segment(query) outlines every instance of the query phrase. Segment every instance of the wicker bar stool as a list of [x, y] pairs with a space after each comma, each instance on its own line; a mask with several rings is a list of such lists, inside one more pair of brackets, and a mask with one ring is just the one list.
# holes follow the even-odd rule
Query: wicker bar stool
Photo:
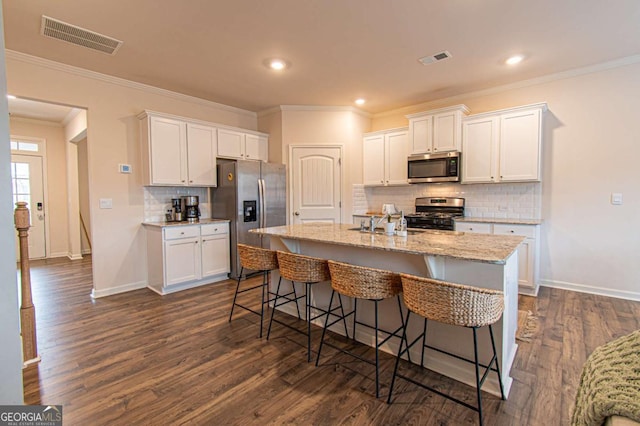
[[[281, 278], [291, 281], [294, 292], [296, 282], [305, 284], [305, 319], [307, 323], [307, 361], [311, 362], [311, 322], [327, 314], [325, 311], [311, 305], [311, 286], [320, 282], [328, 281], [330, 278], [327, 260], [303, 255], [280, 251], [277, 252], [280, 274]], [[280, 295], [280, 281], [274, 297], [274, 304], [269, 325], [267, 336], [267, 341], [269, 337], [276, 307], [291, 303], [295, 303], [298, 310], [298, 300], [303, 296], [291, 298], [286, 295]], [[312, 308], [321, 313], [313, 317], [311, 314]], [[289, 327], [297, 331], [297, 329]]]
[[[481, 426], [483, 424], [481, 388], [490, 371], [495, 371], [498, 376], [502, 400], [505, 399], [494, 339], [492, 325], [501, 318], [504, 308], [504, 297], [502, 291], [480, 288], [420, 277], [405, 274], [401, 274], [404, 301], [409, 310], [405, 323], [404, 334], [405, 338], [401, 343], [395, 366], [387, 402], [391, 403], [393, 387], [396, 377], [400, 377], [478, 412]], [[452, 356], [475, 365], [477, 407], [443, 393], [427, 385], [397, 373], [400, 357], [422, 339], [422, 353], [421, 366], [424, 366], [424, 348], [429, 348]], [[470, 360], [429, 345], [426, 341], [427, 325], [428, 320], [433, 320], [446, 324], [471, 328], [473, 332], [474, 348], [474, 359]], [[477, 330], [484, 326], [488, 326], [493, 350], [493, 356], [487, 365], [481, 364], [478, 359]], [[402, 346], [406, 339], [406, 331], [411, 313], [415, 313], [424, 318], [424, 325], [423, 332], [403, 350]], [[480, 375], [480, 366], [484, 367], [484, 373]]]
[[[264, 305], [268, 303], [269, 287], [269, 272], [278, 268], [278, 262], [276, 252], [272, 250], [246, 245], [238, 242], [237, 244], [241, 267], [240, 273], [237, 280], [237, 284], [229, 317], [229, 322], [231, 322], [235, 306], [260, 315], [260, 329], [259, 336], [261, 339], [263, 331]], [[262, 289], [262, 294], [260, 312], [254, 310], [237, 302], [238, 295], [251, 290]], [[260, 273], [263, 278], [261, 284], [241, 289], [240, 288], [244, 270], [254, 271], [250, 274]], [[244, 274], [245, 280], [248, 274]], [[267, 296], [265, 299], [265, 292]]]
[[[375, 331], [375, 363], [356, 354], [327, 343], [329, 345], [362, 361], [375, 365], [376, 398], [379, 398], [379, 348], [393, 336], [403, 338], [404, 320], [400, 298], [402, 287], [400, 275], [389, 271], [353, 265], [329, 260], [328, 263], [331, 275], [332, 293], [328, 310], [329, 313], [326, 318], [316, 362], [316, 366], [318, 366], [327, 328], [340, 321], [345, 321], [345, 333], [346, 331], [346, 317], [353, 315], [353, 338], [355, 339], [356, 324], [370, 328]], [[400, 318], [402, 325], [393, 331], [387, 331], [379, 328], [378, 319], [378, 309], [380, 300], [397, 297]], [[374, 326], [361, 322], [357, 320], [357, 306], [358, 298], [374, 302]], [[354, 309], [345, 315], [342, 302], [342, 296], [352, 297], [354, 301]], [[332, 309], [333, 299], [337, 292], [341, 315], [334, 313], [338, 308]], [[387, 335], [383, 340], [379, 338], [380, 333]], [[330, 316], [338, 317], [330, 323]]]

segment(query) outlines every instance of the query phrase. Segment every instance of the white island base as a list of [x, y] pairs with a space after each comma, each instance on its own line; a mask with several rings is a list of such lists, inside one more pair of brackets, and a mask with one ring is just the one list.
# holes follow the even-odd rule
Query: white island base
[[[384, 250], [289, 238], [269, 233], [272, 249], [286, 251], [359, 265], [429, 277], [478, 287], [502, 290], [505, 296], [505, 310], [501, 319], [493, 326], [505, 395], [508, 396], [512, 382], [510, 371], [517, 349], [515, 338], [517, 323], [518, 284], [517, 255], [511, 254], [501, 264], [467, 260], [458, 258]], [[428, 344], [469, 359], [473, 359], [473, 337], [471, 329], [451, 326], [430, 321], [428, 329]], [[475, 387], [475, 365], [427, 348], [425, 352], [425, 367], [429, 369]], [[401, 325], [398, 313], [397, 301], [393, 298], [380, 303], [379, 321], [382, 329], [393, 330]], [[330, 282], [312, 285], [312, 305], [323, 308], [328, 307], [331, 290]], [[488, 327], [479, 329], [478, 339], [480, 363], [486, 365], [491, 358], [491, 345]], [[365, 301], [358, 301], [358, 320], [373, 324], [373, 304]], [[408, 338], [411, 342], [422, 331], [423, 318], [413, 313], [409, 322]], [[373, 331], [361, 326], [356, 332], [356, 340], [373, 347], [375, 340]], [[496, 373], [491, 372], [488, 376], [482, 389], [495, 395], [501, 396]], [[394, 355], [398, 352], [399, 339], [393, 337], [380, 349]], [[420, 343], [412, 347], [411, 360], [420, 363]], [[297, 315], [294, 306], [285, 305], [277, 309], [292, 315]], [[279, 274], [274, 270], [271, 283], [273, 292], [278, 282]], [[331, 330], [344, 336], [344, 328], [338, 323]], [[343, 298], [346, 310], [351, 308], [349, 298]], [[319, 326], [324, 326], [324, 317], [313, 322]], [[288, 282], [283, 280], [282, 292], [287, 291]], [[317, 350], [318, 341], [312, 341], [312, 349]], [[301, 295], [305, 289], [298, 287]], [[305, 312], [301, 305], [300, 312]]]

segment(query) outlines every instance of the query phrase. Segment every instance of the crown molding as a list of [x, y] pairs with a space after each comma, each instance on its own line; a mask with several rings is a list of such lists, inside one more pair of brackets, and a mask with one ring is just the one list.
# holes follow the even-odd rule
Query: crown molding
[[426, 110], [433, 109], [434, 104], [443, 105], [451, 104], [465, 100], [501, 93], [507, 91], [543, 84], [555, 81], [599, 72], [635, 64], [640, 63], [640, 54], [626, 57], [585, 67], [573, 69], [517, 82], [454, 96], [436, 99], [430, 101], [403, 107], [371, 115], [373, 119], [398, 115], [406, 115], [422, 108]]
[[303, 111], [326, 112], [351, 112], [362, 116], [366, 118], [372, 118], [372, 114], [357, 108], [350, 106], [325, 106], [303, 105], [282, 105], [263, 110], [258, 113], [258, 117], [261, 117], [273, 114], [278, 112], [291, 111]]
[[227, 105], [180, 93], [141, 83], [136, 82], [113, 76], [54, 61], [8, 49], [5, 49], [5, 55], [6, 59], [14, 60], [62, 72], [112, 84], [141, 91], [171, 98], [178, 100], [197, 104], [255, 118], [258, 116], [255, 112]]

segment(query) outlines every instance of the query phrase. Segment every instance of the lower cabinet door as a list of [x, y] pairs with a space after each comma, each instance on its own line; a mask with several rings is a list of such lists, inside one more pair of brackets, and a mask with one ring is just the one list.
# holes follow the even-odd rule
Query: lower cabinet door
[[181, 239], [165, 241], [165, 285], [168, 286], [199, 279], [201, 278], [201, 259], [199, 238], [186, 238]]
[[526, 238], [517, 250], [518, 258], [518, 264], [519, 286], [533, 288], [535, 287], [534, 278], [534, 250], [535, 240], [530, 238]]
[[227, 273], [230, 272], [230, 247], [228, 234], [222, 235], [202, 236], [202, 278], [223, 273]]

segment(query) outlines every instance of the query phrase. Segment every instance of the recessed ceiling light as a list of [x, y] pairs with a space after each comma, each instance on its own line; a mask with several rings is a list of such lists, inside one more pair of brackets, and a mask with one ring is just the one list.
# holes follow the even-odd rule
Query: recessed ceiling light
[[268, 68], [276, 71], [280, 71], [290, 67], [290, 63], [287, 61], [283, 59], [277, 58], [270, 58], [263, 61], [264, 65]]
[[514, 65], [520, 63], [524, 58], [524, 56], [522, 55], [515, 55], [510, 57], [504, 62], [508, 65]]
[[365, 104], [366, 100], [362, 98], [359, 98], [355, 100], [355, 102], [357, 105], [361, 105]]
[[16, 99], [16, 96], [8, 94], [7, 93], [7, 98], [10, 99]]

